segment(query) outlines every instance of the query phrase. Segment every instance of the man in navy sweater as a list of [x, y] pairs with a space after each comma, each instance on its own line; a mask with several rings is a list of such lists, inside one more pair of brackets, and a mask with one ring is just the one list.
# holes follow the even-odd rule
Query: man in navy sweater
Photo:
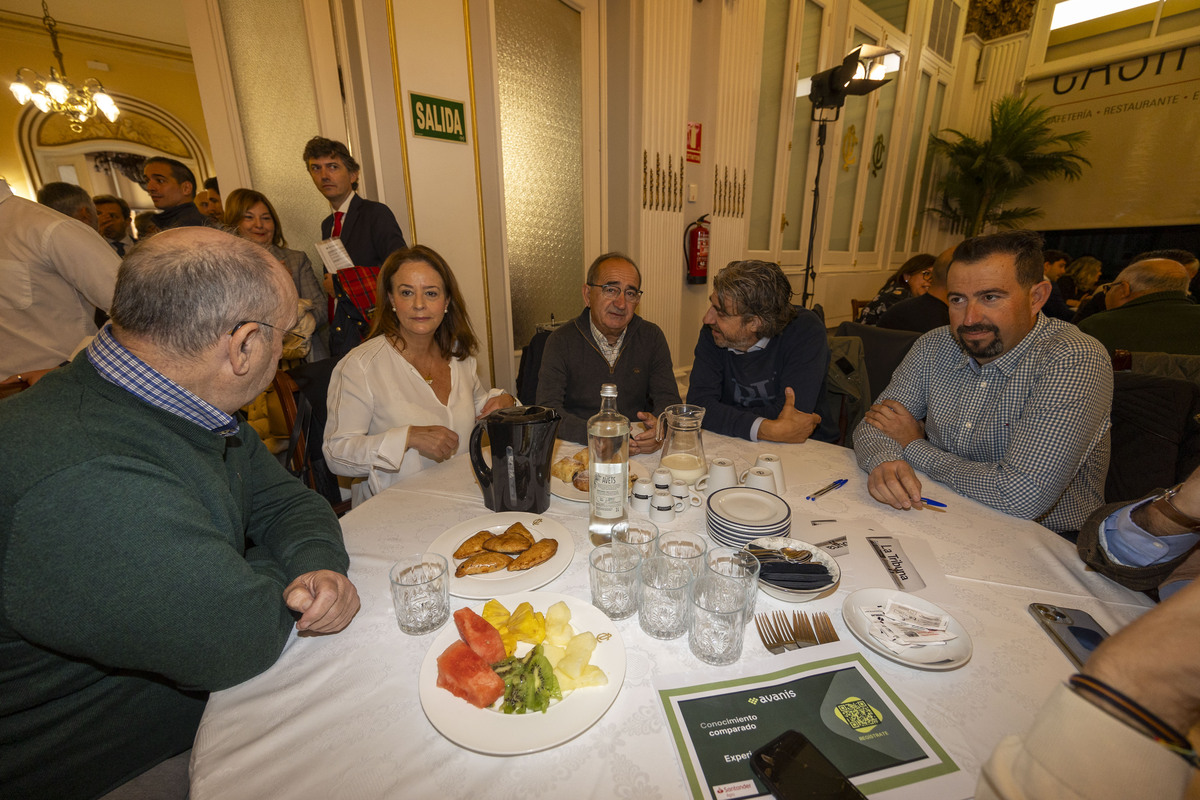
[[705, 407], [704, 427], [717, 433], [746, 439], [799, 443], [811, 437], [829, 442], [835, 438], [833, 430], [818, 430], [822, 417], [816, 412], [824, 401], [826, 376], [831, 358], [823, 321], [812, 311], [791, 305], [792, 286], [777, 264], [753, 260], [732, 262], [714, 279], [714, 290], [695, 351], [687, 402]]

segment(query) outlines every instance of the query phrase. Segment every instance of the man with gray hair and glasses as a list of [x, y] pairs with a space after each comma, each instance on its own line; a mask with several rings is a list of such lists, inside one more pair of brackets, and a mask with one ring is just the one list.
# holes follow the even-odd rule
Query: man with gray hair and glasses
[[810, 437], [827, 442], [836, 438], [831, 428], [819, 429], [822, 419], [817, 412], [824, 402], [826, 377], [830, 361], [830, 350], [823, 322], [813, 311], [791, 305], [792, 287], [778, 264], [752, 260], [732, 262], [714, 278], [714, 289], [695, 350], [687, 401], [707, 408], [703, 426], [720, 434], [756, 441], [802, 443]]
[[1163, 258], [1153, 258], [1136, 262], [1125, 268], [1107, 288], [1105, 295], [1106, 310], [1088, 317], [1078, 324], [1080, 330], [1096, 338], [1111, 352], [1117, 349], [1142, 352], [1200, 355], [1200, 307], [1188, 298], [1188, 287], [1191, 276], [1179, 262]]
[[547, 340], [538, 376], [537, 404], [558, 409], [563, 418], [558, 431], [559, 439], [587, 443], [587, 420], [599, 410], [601, 385], [612, 382], [618, 386], [618, 408], [631, 422], [642, 421], [645, 429], [630, 435], [630, 455], [653, 452], [662, 444], [654, 438], [656, 418], [668, 405], [681, 403], [668, 344], [660, 328], [635, 314], [642, 295], [640, 270], [628, 256], [614, 252], [601, 255], [590, 264], [582, 291], [585, 308], [577, 318], [554, 331]]
[[154, 797], [187, 796], [187, 757], [209, 692], [236, 685], [272, 666], [295, 629], [307, 635], [339, 632], [348, 625], [360, 606], [336, 518], [327, 502], [290, 475], [235, 413], [270, 384], [297, 309], [297, 293], [286, 270], [258, 245], [210, 228], [189, 227], [163, 232], [131, 252], [119, 269], [110, 322], [83, 353], [32, 388], [0, 404], [0, 438], [13, 456], [0, 463], [0, 551], [4, 572], [0, 606], [0, 780], [8, 795], [26, 798], [90, 798], [132, 781]]

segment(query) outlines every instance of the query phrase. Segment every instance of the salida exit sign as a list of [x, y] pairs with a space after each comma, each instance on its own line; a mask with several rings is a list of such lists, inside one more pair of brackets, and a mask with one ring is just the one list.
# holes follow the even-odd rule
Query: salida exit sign
[[410, 92], [410, 98], [414, 135], [424, 137], [466, 143], [464, 103], [452, 100]]

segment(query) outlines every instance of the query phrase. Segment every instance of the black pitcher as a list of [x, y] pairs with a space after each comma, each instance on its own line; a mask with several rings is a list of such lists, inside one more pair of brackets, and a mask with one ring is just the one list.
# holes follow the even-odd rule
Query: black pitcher
[[[477, 423], [470, 438], [469, 449], [472, 466], [481, 488], [486, 507], [495, 512], [511, 511], [541, 513], [549, 507], [551, 466], [556, 431], [561, 418], [556, 410], [538, 406], [516, 406], [496, 410]], [[486, 426], [491, 448], [491, 468], [485, 463], [481, 449], [481, 438]]]

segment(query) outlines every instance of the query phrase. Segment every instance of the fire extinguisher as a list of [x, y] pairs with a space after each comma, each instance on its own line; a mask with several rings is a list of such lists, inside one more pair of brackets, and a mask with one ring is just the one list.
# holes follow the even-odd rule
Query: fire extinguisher
[[707, 282], [707, 275], [710, 234], [708, 220], [709, 215], [705, 214], [687, 226], [684, 235], [684, 244], [686, 279], [688, 284], [703, 284]]

